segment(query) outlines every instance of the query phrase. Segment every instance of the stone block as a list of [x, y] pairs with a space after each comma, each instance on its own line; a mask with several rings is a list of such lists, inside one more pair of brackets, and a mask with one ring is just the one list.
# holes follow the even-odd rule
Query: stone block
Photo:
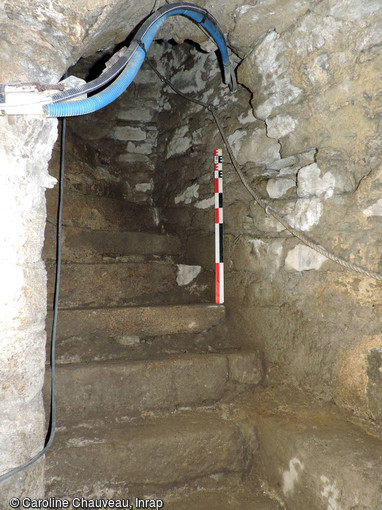
[[168, 334], [183, 333], [195, 333], [218, 324], [225, 316], [225, 310], [223, 306], [216, 305], [194, 304], [188, 305], [154, 306], [75, 309], [61, 310], [57, 334], [59, 338], [67, 338], [73, 336], [89, 336], [93, 335], [118, 336], [124, 335], [146, 337]]
[[[77, 228], [68, 228], [64, 229], [63, 242], [63, 260], [66, 262], [77, 262], [90, 263], [101, 262], [106, 258], [110, 258], [117, 259], [121, 257], [136, 255], [176, 255], [180, 253], [181, 245], [179, 238], [176, 236], [168, 234], [160, 234], [153, 232], [128, 232], [128, 223], [126, 231], [118, 233], [113, 231], [101, 230], [92, 230]], [[55, 253], [52, 249], [49, 253], [46, 247], [46, 255], [52, 255], [48, 258], [53, 259]], [[151, 210], [145, 211], [146, 221], [150, 221], [149, 214]]]
[[152, 154], [153, 150], [153, 145], [149, 143], [139, 143], [141, 144], [134, 143], [129, 141], [127, 145], [127, 151], [129, 154], [145, 154], [147, 155]]
[[[120, 423], [104, 429], [90, 428], [85, 425], [76, 429], [74, 437], [72, 430], [58, 431], [55, 448], [49, 453], [47, 461], [47, 494], [57, 496], [71, 496], [75, 494], [90, 497], [126, 497], [128, 487], [136, 485], [143, 491], [148, 487], [159, 489], [172, 488], [212, 475], [235, 473], [243, 474], [248, 468], [247, 461], [247, 446], [238, 426], [228, 421], [219, 419], [211, 413], [198, 411], [192, 415], [186, 413], [148, 420], [143, 424]], [[101, 481], [105, 480], [105, 474], [108, 481], [103, 488]]]
[[[89, 195], [81, 195], [77, 193], [65, 191], [65, 206], [63, 212], [63, 235], [68, 237], [69, 227], [98, 231], [105, 231], [105, 233], [125, 231], [136, 231], [138, 222], [142, 229], [148, 231], [152, 231], [155, 225], [153, 219], [154, 210], [153, 207], [141, 206], [123, 199], [106, 196], [102, 197]], [[45, 243], [45, 250], [51, 250], [51, 245], [55, 243], [53, 228], [51, 224], [55, 224], [56, 220], [57, 202], [57, 194], [50, 194], [47, 202], [49, 222], [46, 227], [46, 231], [50, 236]]]
[[127, 126], [117, 126], [114, 130], [114, 136], [117, 140], [124, 141], [142, 141], [146, 139], [146, 133], [143, 129], [139, 127]]
[[287, 221], [294, 227], [303, 231], [308, 231], [320, 223], [324, 208], [322, 201], [317, 197], [314, 196], [309, 198], [300, 198], [295, 202], [289, 202], [284, 209], [284, 214]]
[[148, 122], [152, 122], [155, 117], [158, 113], [150, 108], [137, 108], [139, 107], [133, 108], [129, 107], [118, 110], [116, 115], [119, 120], [126, 121], [131, 121]]
[[331, 172], [326, 172], [321, 178], [321, 169], [314, 163], [300, 169], [297, 175], [297, 193], [299, 197], [305, 197], [313, 195], [318, 196], [324, 195], [325, 200], [331, 197], [334, 191], [336, 182], [335, 178]]
[[303, 244], [298, 244], [292, 249], [288, 253], [285, 260], [285, 269], [288, 271], [299, 271], [319, 270], [324, 262], [329, 259], [317, 252], [311, 248]]
[[166, 159], [176, 155], [185, 153], [192, 145], [192, 136], [189, 132], [189, 126], [183, 126], [176, 129], [171, 138], [167, 146], [166, 153]]
[[193, 265], [177, 264], [177, 277], [176, 281], [179, 286], [184, 286], [190, 284], [199, 274], [201, 270], [201, 266]]
[[289, 189], [295, 188], [296, 184], [295, 180], [286, 178], [278, 178], [274, 179], [269, 179], [267, 183], [267, 192], [270, 198], [280, 198], [286, 194]]
[[184, 357], [176, 356], [166, 359], [127, 362], [99, 362], [85, 364], [61, 365], [57, 367], [57, 383], [59, 388], [66, 388], [60, 399], [59, 417], [62, 423], [67, 422], [77, 423], [79, 419], [90, 419], [101, 417], [135, 416], [149, 411], [172, 410], [180, 406], [198, 405], [217, 401], [222, 397], [228, 377], [226, 357], [217, 355], [189, 355]]
[[238, 130], [227, 137], [232, 147], [235, 156], [241, 165], [250, 162], [255, 165], [264, 165], [276, 161], [280, 159], [280, 147], [277, 141], [268, 137], [264, 128], [257, 128], [251, 129], [248, 128], [244, 129]]
[[[160, 302], [166, 295], [177, 291], [176, 274], [176, 269], [173, 264], [164, 262], [145, 262], [115, 262], [92, 264], [65, 264], [62, 268], [60, 290], [60, 307], [65, 308], [72, 308], [90, 306], [104, 307], [119, 306], [130, 304]], [[50, 266], [50, 276], [49, 281], [53, 284], [49, 285], [48, 303], [53, 303], [53, 287], [55, 266]]]

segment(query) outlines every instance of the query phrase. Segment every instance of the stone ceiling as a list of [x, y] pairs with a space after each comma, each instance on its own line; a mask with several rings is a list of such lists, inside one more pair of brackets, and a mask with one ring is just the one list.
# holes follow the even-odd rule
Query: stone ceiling
[[[130, 33], [154, 8], [156, 0], [141, 0], [137, 2], [126, 0], [10, 0], [4, 2], [0, 14], [0, 22], [2, 37], [0, 41], [0, 47], [2, 63], [0, 67], [0, 82], [35, 80], [57, 80], [67, 68], [74, 64], [79, 58], [93, 54], [99, 50], [110, 48], [125, 39]], [[193, 39], [200, 43], [206, 42], [206, 37], [187, 20], [168, 20], [158, 36], [164, 38]], [[225, 32], [233, 28], [234, 22], [233, 10], [241, 3], [236, 0], [228, 0], [217, 2], [201, 0], [196, 3], [206, 7], [218, 20]], [[162, 0], [158, 5], [164, 5]]]

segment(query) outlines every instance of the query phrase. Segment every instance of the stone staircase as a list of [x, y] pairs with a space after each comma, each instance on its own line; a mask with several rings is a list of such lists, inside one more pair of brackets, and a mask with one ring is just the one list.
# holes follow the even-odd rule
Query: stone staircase
[[[255, 428], [226, 418], [223, 404], [262, 383], [264, 375], [261, 354], [257, 352], [243, 352], [227, 334], [224, 306], [212, 304], [212, 275], [202, 272], [187, 284], [179, 283], [180, 243], [178, 237], [159, 233], [150, 222], [151, 212], [142, 209], [146, 232], [138, 231], [142, 224], [134, 220], [135, 205], [126, 203], [122, 224], [112, 226], [108, 223], [122, 205], [113, 198], [96, 200], [73, 193], [66, 196], [62, 249], [63, 257], [57, 342], [57, 429], [54, 443], [46, 458], [46, 497], [65, 498], [130, 498], [163, 498], [167, 507], [173, 501], [176, 508], [180, 508], [203, 490], [205, 505], [212, 509], [226, 507], [212, 501], [221, 499], [223, 486], [227, 491], [227, 501], [233, 497], [244, 499], [243, 480], [248, 479], [258, 446]], [[48, 223], [45, 256], [48, 273], [48, 302], [52, 302], [55, 264], [54, 227]], [[253, 498], [265, 509], [272, 510], [280, 507], [252, 487]], [[46, 402], [49, 396], [49, 369], [46, 370]], [[90, 225], [92, 217], [97, 219], [97, 228], [84, 228], [83, 224]], [[51, 328], [51, 312], [46, 329]]]
[[[161, 497], [167, 510], [223, 510], [244, 508], [250, 510], [382, 510], [381, 468], [382, 448], [380, 427], [358, 421], [331, 404], [318, 402], [295, 388], [288, 388], [275, 374], [277, 367], [270, 367], [272, 384], [267, 380], [261, 352], [245, 351], [228, 333], [225, 307], [212, 304], [212, 274], [202, 270], [187, 283], [178, 276], [187, 266], [182, 265], [182, 245], [176, 236], [162, 233], [155, 223], [155, 209], [110, 197], [94, 197], [69, 190], [65, 195], [62, 275], [57, 352], [57, 430], [54, 442], [46, 457], [46, 497], [129, 499], [132, 508], [137, 508], [135, 497], [149, 504]], [[45, 259], [49, 277], [48, 295], [52, 303], [55, 252], [54, 233], [55, 202], [53, 193], [48, 200], [49, 221], [46, 233]], [[47, 368], [45, 399], [49, 398], [49, 372]], [[51, 328], [51, 312], [46, 331]]]

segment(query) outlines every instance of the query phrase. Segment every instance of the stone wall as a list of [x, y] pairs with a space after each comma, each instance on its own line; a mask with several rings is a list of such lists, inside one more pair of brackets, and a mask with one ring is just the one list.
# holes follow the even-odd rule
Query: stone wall
[[[154, 175], [157, 157], [157, 149], [159, 101], [159, 95], [162, 85], [148, 66], [144, 64], [137, 77], [128, 89], [113, 103], [93, 114], [68, 120], [68, 164], [69, 172], [66, 181], [66, 188], [80, 194], [114, 198], [142, 205], [153, 206]], [[70, 74], [88, 79], [89, 70], [95, 67], [99, 73], [100, 62], [110, 57], [108, 52], [103, 58], [99, 54], [80, 61], [77, 66], [70, 70]], [[159, 55], [155, 44], [151, 50], [155, 59]]]
[[[4, 473], [27, 461], [43, 448], [45, 436], [45, 424], [41, 392], [44, 377], [45, 359], [46, 272], [41, 257], [46, 216], [45, 190], [54, 186], [56, 180], [48, 175], [48, 163], [57, 134], [57, 120], [15, 117], [0, 117], [1, 202], [0, 209], [0, 271], [2, 280], [0, 298], [0, 405], [1, 423], [0, 474]], [[22, 42], [17, 45], [17, 21], [11, 16], [9, 3], [6, 10], [0, 13], [0, 24], [2, 32], [1, 81], [10, 82], [15, 80], [28, 81], [44, 78], [56, 81], [59, 75], [54, 65], [50, 70], [39, 68], [37, 61], [28, 58], [28, 52], [32, 47], [33, 34], [25, 47]], [[28, 496], [41, 497], [43, 490], [44, 463], [43, 459], [27, 470], [2, 483], [0, 491], [0, 506], [7, 506], [11, 497]], [[50, 51], [36, 43], [34, 48], [42, 61]]]
[[[165, 72], [181, 90], [219, 106], [219, 112], [236, 155], [248, 179], [292, 224], [339, 256], [376, 271], [381, 269], [379, 229], [381, 214], [380, 104], [381, 50], [382, 33], [379, 27], [382, 11], [378, 2], [318, 2], [312, 9], [312, 2], [288, 2], [281, 10], [280, 2], [264, 2], [238, 7], [234, 14], [235, 26], [228, 39], [242, 60], [238, 68], [239, 91], [231, 95], [223, 85], [214, 56], [184, 45], [165, 49]], [[380, 420], [380, 353], [382, 348], [380, 311], [382, 294], [380, 284], [372, 278], [345, 270], [303, 244], [257, 206], [241, 185], [225, 150], [225, 228], [226, 302], [230, 311], [232, 334], [241, 338], [241, 344], [265, 349], [269, 382], [286, 382], [306, 389], [316, 397], [330, 400], [364, 417]], [[198, 106], [189, 104], [166, 88], [164, 107], [160, 115], [159, 145], [166, 158], [157, 167], [156, 196], [167, 222], [167, 227], [184, 235], [188, 262], [213, 267], [213, 219], [212, 156], [214, 148], [222, 145], [209, 113]]]
[[[1, 316], [0, 321], [1, 338], [0, 371], [1, 399], [0, 403], [2, 447], [0, 453], [1, 472], [5, 472], [26, 461], [43, 447], [45, 434], [44, 414], [42, 407], [41, 389], [43, 382], [45, 358], [46, 272], [41, 258], [46, 214], [45, 209], [45, 189], [53, 186], [56, 181], [47, 174], [47, 165], [57, 132], [57, 120], [43, 121], [33, 119], [1, 118], [2, 144], [0, 149], [1, 171], [0, 242], [1, 246], [0, 269], [2, 283], [0, 297]], [[5, 482], [0, 493], [0, 504], [8, 504], [9, 498], [15, 496], [41, 496], [43, 492], [43, 462], [40, 461], [31, 468]], [[36, 158], [30, 158], [31, 151]]]
[[[382, 10], [379, 2], [335, 2], [327, 1], [302, 12], [286, 26], [274, 22], [275, 29], [266, 33], [255, 44], [240, 66], [238, 72], [239, 80], [252, 91], [251, 103], [256, 117], [261, 120], [268, 138], [279, 145], [279, 151], [266, 161], [261, 171], [261, 187], [283, 213], [299, 228], [335, 253], [353, 262], [377, 271], [381, 269], [379, 229], [379, 192], [381, 179], [380, 124], [378, 99], [381, 95], [381, 51], [382, 33], [380, 29]], [[377, 419], [380, 411], [375, 400], [376, 388], [380, 383], [376, 368], [372, 369], [368, 361], [381, 347], [379, 310], [381, 306], [380, 284], [371, 278], [348, 272], [328, 261], [285, 233], [280, 227], [268, 219], [267, 236], [251, 236], [243, 241], [247, 259], [267, 259], [261, 284], [253, 283], [252, 289], [261, 299], [255, 311], [254, 334], [263, 341], [268, 360], [290, 380], [324, 398], [331, 399], [365, 416]], [[254, 6], [244, 16], [256, 15], [257, 10]]]

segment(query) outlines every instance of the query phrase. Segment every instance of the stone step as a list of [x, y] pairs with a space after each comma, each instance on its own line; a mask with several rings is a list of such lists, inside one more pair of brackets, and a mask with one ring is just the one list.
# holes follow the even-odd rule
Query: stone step
[[236, 409], [230, 419], [245, 420], [257, 429], [261, 446], [254, 468], [259, 478], [266, 481], [277, 493], [287, 509], [299, 510], [314, 509], [334, 509], [349, 510], [353, 509], [372, 510], [382, 508], [382, 442], [380, 438], [380, 429], [365, 428], [364, 424], [349, 421], [349, 417], [341, 413], [335, 405], [313, 403], [305, 396], [293, 390], [285, 391], [270, 388], [242, 400], [238, 399], [231, 407]]
[[[224, 321], [211, 328], [191, 335], [187, 333], [154, 336], [142, 339], [138, 337], [118, 336], [109, 338], [97, 336], [85, 337], [81, 338], [74, 336], [56, 342], [56, 364], [81, 363], [87, 363], [97, 361], [136, 361], [153, 359], [182, 354], [206, 354], [238, 351], [242, 349], [237, 345], [236, 338], [229, 335], [226, 323]], [[50, 348], [50, 342], [47, 342], [47, 360], [49, 360]]]
[[244, 476], [250, 470], [254, 454], [258, 446], [255, 431], [241, 430], [239, 426], [214, 414], [210, 411], [193, 411], [177, 413], [164, 417], [148, 418], [138, 423], [85, 423], [77, 427], [57, 429], [55, 440], [46, 457], [46, 497], [67, 498], [79, 497], [92, 498], [131, 498], [148, 494], [163, 495], [166, 491], [194, 484], [199, 484], [208, 479], [216, 483], [217, 478], [222, 483], [232, 475]]
[[[92, 264], [63, 264], [61, 268], [60, 297], [60, 304], [62, 308], [118, 306], [149, 304], [168, 304], [197, 302], [212, 301], [212, 275], [201, 274], [189, 284], [180, 286], [177, 278], [178, 268], [170, 259], [153, 261], [104, 263]], [[48, 277], [48, 303], [53, 304], [55, 271], [55, 265], [47, 263]]]
[[[210, 328], [220, 323], [225, 318], [225, 310], [224, 305], [198, 304], [190, 305], [151, 306], [131, 307], [91, 308], [60, 309], [57, 327], [57, 338], [61, 340], [66, 338], [75, 337], [79, 339], [92, 337], [105, 338], [113, 337], [128, 341], [132, 337], [144, 338], [149, 337], [182, 333], [196, 333]], [[51, 332], [51, 313], [47, 321], [47, 331]]]
[[[104, 195], [104, 196], [85, 194], [66, 189], [64, 190], [63, 212], [63, 227], [77, 227], [82, 228], [85, 226], [89, 229], [111, 231], [115, 232], [126, 231], [158, 231], [158, 225], [157, 211], [152, 207], [146, 204], [142, 205], [138, 204], [122, 199]], [[54, 226], [57, 218], [57, 207], [58, 187], [47, 191], [47, 212], [49, 223]]]
[[[69, 262], [82, 262], [86, 263], [108, 261], [134, 255], [176, 255], [180, 253], [181, 245], [179, 238], [174, 235], [151, 232], [144, 232], [124, 231], [116, 232], [112, 230], [93, 230], [75, 227], [65, 227], [62, 232], [62, 260]], [[46, 233], [46, 237], [43, 256], [45, 260], [56, 261], [56, 243], [55, 232], [50, 232], [53, 226], [47, 226]]]
[[[119, 361], [61, 364], [56, 366], [56, 382], [58, 403], [58, 420], [60, 424], [76, 423], [80, 420], [86, 420], [108, 417], [112, 419], [138, 416], [145, 412], [172, 411], [180, 407], [209, 405], [216, 402], [229, 393], [237, 394], [246, 389], [254, 387], [263, 381], [263, 370], [260, 352], [242, 352], [234, 351], [221, 353], [176, 355], [149, 360]], [[50, 370], [47, 371], [45, 388], [46, 402], [48, 399]]]

